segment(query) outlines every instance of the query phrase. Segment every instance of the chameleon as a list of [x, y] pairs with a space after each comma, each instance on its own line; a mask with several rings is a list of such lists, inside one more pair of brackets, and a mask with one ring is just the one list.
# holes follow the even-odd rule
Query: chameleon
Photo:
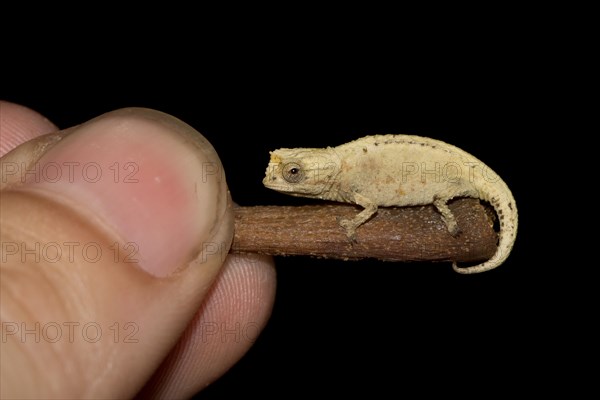
[[494, 269], [503, 263], [511, 252], [517, 235], [518, 215], [515, 200], [509, 188], [503, 180], [480, 160], [457, 147], [438, 140], [419, 136], [398, 134], [367, 136], [335, 147], [319, 148], [282, 148], [270, 152], [270, 159], [263, 182], [266, 187], [289, 195], [355, 204], [363, 208], [354, 218], [338, 221], [348, 238], [355, 240], [356, 230], [376, 213], [379, 207], [401, 207], [433, 204], [451, 235], [456, 236], [460, 231], [455, 218], [448, 206], [448, 201], [456, 197], [473, 197], [490, 203], [497, 214], [500, 227], [497, 252], [488, 260], [478, 265], [461, 268], [453, 261], [453, 270], [465, 274], [479, 273]]

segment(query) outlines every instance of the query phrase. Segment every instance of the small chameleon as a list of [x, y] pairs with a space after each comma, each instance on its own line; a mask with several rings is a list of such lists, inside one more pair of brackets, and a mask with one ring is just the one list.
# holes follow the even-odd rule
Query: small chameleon
[[453, 269], [460, 273], [469, 274], [487, 271], [495, 268], [504, 262], [512, 249], [516, 237], [518, 220], [517, 208], [511, 191], [501, 178], [475, 157], [456, 147], [438, 140], [410, 135], [377, 135], [364, 137], [336, 147], [281, 149], [270, 152], [270, 160], [263, 183], [268, 188], [295, 196], [322, 199], [361, 205], [364, 209], [352, 219], [340, 221], [341, 227], [345, 229], [348, 238], [354, 239], [357, 229], [377, 212], [378, 207], [427, 205], [434, 204], [451, 235], [457, 235], [460, 229], [446, 202], [456, 197], [473, 197], [489, 202], [494, 208], [498, 216], [500, 228], [498, 249], [491, 259], [478, 265], [462, 268], [453, 263]]

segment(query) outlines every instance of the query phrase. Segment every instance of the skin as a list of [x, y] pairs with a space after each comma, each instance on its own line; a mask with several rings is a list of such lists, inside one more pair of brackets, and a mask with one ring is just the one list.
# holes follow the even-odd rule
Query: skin
[[460, 228], [447, 204], [454, 197], [473, 197], [489, 202], [497, 213], [500, 225], [499, 244], [497, 252], [490, 260], [475, 266], [460, 269], [454, 262], [453, 267], [457, 272], [467, 274], [483, 272], [493, 269], [502, 264], [510, 253], [516, 237], [518, 218], [515, 201], [507, 185], [488, 167], [475, 157], [456, 147], [437, 140], [409, 135], [378, 135], [365, 137], [343, 145], [321, 149], [300, 148], [296, 149], [279, 149], [272, 152], [270, 160], [263, 183], [266, 187], [290, 195], [336, 201], [360, 205], [365, 209], [351, 220], [339, 221], [350, 239], [356, 240], [357, 229], [377, 212], [378, 207], [427, 205], [432, 203], [441, 214], [450, 234], [455, 235], [460, 234]]
[[[0, 389], [2, 398], [132, 398], [188, 398], [221, 376], [249, 349], [270, 315], [275, 293], [275, 272], [271, 257], [227, 255], [233, 229], [231, 202], [222, 174], [203, 175], [202, 165], [221, 166], [213, 147], [193, 128], [166, 114], [146, 109], [127, 109], [109, 113], [74, 128], [61, 131], [48, 120], [26, 107], [0, 101], [0, 161], [3, 175], [0, 184], [0, 241], [3, 245], [0, 263], [0, 316], [3, 338], [0, 344]], [[59, 181], [51, 173], [66, 162], [97, 163], [102, 169], [102, 180], [91, 174], [81, 179], [81, 169], [69, 181], [67, 169]], [[63, 243], [86, 243], [102, 250], [103, 257], [92, 260], [75, 250], [72, 257], [55, 258], [57, 248], [66, 256], [69, 248]], [[139, 167], [132, 182], [124, 182], [122, 173], [115, 183], [115, 161], [124, 174], [126, 162], [133, 162]], [[25, 181], [9, 168], [22, 166], [46, 166], [47, 174], [30, 173]], [[222, 336], [219, 328], [247, 327], [251, 335]], [[99, 341], [90, 341], [94, 328], [82, 335], [82, 327], [88, 322], [103, 330]], [[34, 252], [13, 254], [14, 244], [22, 243]], [[129, 261], [127, 243], [139, 246]], [[49, 252], [36, 253], [36, 245], [48, 245]], [[56, 326], [62, 329], [62, 336], [56, 336]], [[22, 335], [21, 326], [33, 333]], [[115, 259], [115, 243], [121, 251]], [[41, 327], [36, 341], [36, 323]], [[74, 333], [69, 341], [69, 325]]]

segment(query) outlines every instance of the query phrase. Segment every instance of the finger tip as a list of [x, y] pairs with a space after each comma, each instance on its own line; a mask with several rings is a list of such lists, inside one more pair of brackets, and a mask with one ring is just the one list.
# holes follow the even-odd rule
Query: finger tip
[[59, 130], [56, 126], [46, 118], [39, 113], [31, 109], [21, 105], [3, 100], [0, 100], [0, 157], [19, 145], [36, 137]]
[[[103, 115], [75, 128], [38, 161], [40, 174], [28, 177], [30, 187], [68, 200], [115, 234], [132, 252], [130, 260], [152, 275], [160, 277], [167, 276], [184, 266], [201, 252], [228, 221], [227, 214], [229, 209], [226, 184], [219, 159], [215, 151], [201, 135], [187, 124], [169, 115], [153, 110], [136, 108], [120, 110]], [[213, 254], [204, 254], [204, 259]]]

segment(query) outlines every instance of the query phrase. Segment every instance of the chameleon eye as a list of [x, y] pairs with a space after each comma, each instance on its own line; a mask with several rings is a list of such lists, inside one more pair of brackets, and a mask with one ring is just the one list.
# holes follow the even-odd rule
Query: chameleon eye
[[303, 178], [303, 172], [300, 165], [296, 163], [289, 163], [284, 166], [283, 171], [283, 177], [287, 182], [292, 183], [296, 183], [300, 182]]

